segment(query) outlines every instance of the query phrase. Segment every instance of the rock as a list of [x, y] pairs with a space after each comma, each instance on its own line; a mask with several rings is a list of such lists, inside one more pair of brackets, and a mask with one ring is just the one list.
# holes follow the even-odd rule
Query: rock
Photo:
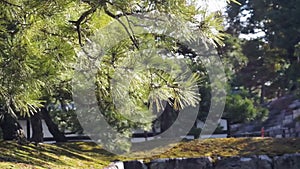
[[274, 157], [274, 169], [300, 169], [300, 154], [284, 154], [286, 155]]
[[290, 109], [296, 109], [300, 107], [300, 101], [299, 100], [295, 100], [293, 103], [288, 106]]
[[124, 163], [120, 161], [119, 162], [115, 162], [114, 164], [117, 168], [118, 169], [126, 169], [124, 167]]
[[186, 158], [168, 159], [161, 159], [152, 161], [148, 164], [149, 168], [150, 169], [189, 169], [187, 168], [196, 169], [212, 169], [212, 159], [208, 157], [203, 157], [199, 158]]
[[134, 161], [129, 161], [123, 162], [124, 164], [124, 169], [147, 169], [147, 166], [142, 162], [144, 161], [138, 160]]
[[293, 118], [295, 119], [299, 117], [300, 115], [300, 109], [295, 109], [297, 110], [293, 110]]
[[146, 164], [141, 161], [137, 161], [117, 162], [110, 165], [105, 169], [300, 169], [300, 154], [286, 154], [286, 155], [274, 157], [273, 159], [266, 155], [253, 156], [249, 157], [230, 157], [224, 158], [218, 157], [217, 161], [213, 164], [211, 157], [189, 158], [164, 159], [159, 159], [151, 161], [151, 162]]
[[257, 159], [257, 169], [273, 169], [273, 161], [269, 156], [265, 155], [259, 155]]
[[114, 162], [110, 164], [108, 164], [110, 165], [104, 168], [105, 169], [124, 169], [123, 163], [121, 162]]
[[234, 157], [230, 157], [228, 158], [224, 158], [217, 161], [216, 164], [215, 169], [252, 169], [256, 168], [256, 161], [251, 158], [246, 158]]
[[272, 169], [272, 159], [271, 159], [267, 156], [257, 156], [259, 157], [254, 156], [252, 157], [246, 157], [248, 158], [242, 157], [232, 157], [221, 159], [216, 162], [215, 169]]

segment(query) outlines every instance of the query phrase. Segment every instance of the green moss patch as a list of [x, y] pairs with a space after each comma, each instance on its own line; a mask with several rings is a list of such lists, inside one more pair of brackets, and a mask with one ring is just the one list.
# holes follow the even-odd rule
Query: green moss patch
[[265, 138], [224, 138], [220, 139], [213, 139], [195, 140], [186, 142], [182, 142], [172, 145], [168, 148], [159, 147], [151, 151], [143, 152], [134, 152], [124, 156], [118, 156], [110, 153], [94, 143], [78, 142], [74, 142], [58, 144], [43, 144], [36, 146], [32, 144], [26, 145], [19, 145], [13, 142], [0, 142], [0, 168], [22, 169], [25, 168], [49, 168], [53, 169], [82, 168], [103, 168], [108, 165], [111, 161], [118, 160], [126, 160], [143, 159], [147, 161], [158, 158], [196, 157], [209, 156], [215, 159], [219, 156], [247, 156], [264, 154], [272, 156], [295, 153], [300, 152], [300, 139], [292, 138], [283, 139]]

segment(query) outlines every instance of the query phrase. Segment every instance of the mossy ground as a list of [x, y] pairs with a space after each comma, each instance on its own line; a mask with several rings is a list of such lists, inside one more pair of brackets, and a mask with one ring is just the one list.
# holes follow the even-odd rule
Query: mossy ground
[[[25, 168], [49, 168], [53, 169], [82, 168], [103, 168], [108, 165], [111, 161], [118, 160], [130, 160], [143, 158], [147, 161], [152, 159], [161, 158], [191, 157], [210, 156], [213, 158], [220, 156], [247, 156], [263, 154], [273, 156], [300, 152], [300, 139], [291, 138], [287, 139], [261, 138], [226, 138], [222, 139], [214, 139], [196, 140], [175, 144], [170, 147], [172, 147], [161, 154], [157, 154], [163, 148], [158, 148], [151, 151], [143, 152], [135, 152], [130, 154], [130, 157], [118, 156], [110, 153], [101, 148], [101, 146], [88, 142], [73, 142], [58, 144], [43, 144], [36, 146], [32, 144], [26, 145], [19, 145], [13, 142], [0, 142], [0, 168], [22, 169]], [[157, 155], [151, 156], [150, 155], [156, 153], [156, 154]]]

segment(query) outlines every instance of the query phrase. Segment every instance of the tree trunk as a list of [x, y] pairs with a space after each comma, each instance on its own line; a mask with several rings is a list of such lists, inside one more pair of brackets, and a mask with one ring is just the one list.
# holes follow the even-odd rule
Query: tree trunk
[[230, 120], [226, 118], [227, 122], [227, 138], [233, 137], [231, 135], [231, 125]]
[[0, 126], [2, 130], [3, 135], [3, 139], [6, 140], [17, 140], [18, 142], [19, 143], [24, 144], [22, 143], [27, 143], [27, 140], [23, 130], [21, 126], [15, 117], [14, 118], [11, 114], [5, 113], [4, 112], [3, 117], [0, 123]]
[[260, 100], [260, 104], [264, 104], [265, 90], [265, 86], [263, 83], [261, 86], [261, 93]]
[[[161, 132], [164, 132], [171, 127], [176, 120], [177, 116], [178, 116], [178, 112], [175, 111], [172, 106], [168, 103], [167, 103], [165, 108], [163, 112], [160, 117], [160, 122]], [[171, 132], [170, 133], [170, 134], [174, 134], [175, 136], [175, 133]], [[169, 136], [172, 137], [172, 135]]]
[[41, 110], [41, 111], [43, 118], [44, 119], [49, 131], [53, 136], [55, 141], [58, 142], [66, 142], [67, 140], [67, 139], [64, 134], [60, 131], [58, 127], [52, 120], [48, 110], [47, 111], [46, 107], [43, 107]]
[[30, 119], [28, 116], [26, 120], [26, 125], [27, 131], [26, 132], [27, 138], [29, 138], [31, 134], [31, 129], [30, 131], [31, 128], [30, 123]]
[[[32, 117], [31, 115], [30, 121], [31, 120], [32, 131], [32, 135], [31, 140], [32, 141], [36, 143], [44, 142], [43, 141], [43, 131], [41, 118], [41, 114], [38, 112], [39, 113], [35, 113]], [[29, 135], [28, 137], [30, 137]]]

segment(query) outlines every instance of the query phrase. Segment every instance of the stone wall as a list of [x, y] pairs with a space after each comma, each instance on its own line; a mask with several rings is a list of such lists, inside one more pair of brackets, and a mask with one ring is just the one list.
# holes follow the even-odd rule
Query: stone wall
[[253, 156], [249, 157], [220, 157], [214, 161], [209, 157], [189, 158], [164, 159], [159, 159], [155, 160], [145, 163], [142, 161], [135, 161], [119, 162], [113, 163], [109, 166], [104, 169], [300, 169], [300, 154], [286, 154], [281, 156], [270, 157], [266, 155]]
[[267, 133], [268, 131], [268, 136], [273, 137], [300, 137], [300, 124], [299, 120], [300, 116], [300, 100], [295, 100], [290, 104], [289, 104], [287, 108], [282, 110], [281, 109], [282, 118], [282, 122], [278, 124], [274, 124], [274, 125], [266, 129]]
[[296, 100], [291, 97], [284, 98], [286, 97], [275, 100], [269, 106], [270, 111], [268, 119], [262, 123], [258, 122], [253, 122], [245, 124], [239, 124], [231, 125], [231, 136], [236, 137], [251, 137], [256, 136], [256, 137], [261, 135], [261, 128], [264, 127], [265, 132], [265, 136], [272, 137], [280, 138], [285, 137], [300, 137], [300, 99]]

